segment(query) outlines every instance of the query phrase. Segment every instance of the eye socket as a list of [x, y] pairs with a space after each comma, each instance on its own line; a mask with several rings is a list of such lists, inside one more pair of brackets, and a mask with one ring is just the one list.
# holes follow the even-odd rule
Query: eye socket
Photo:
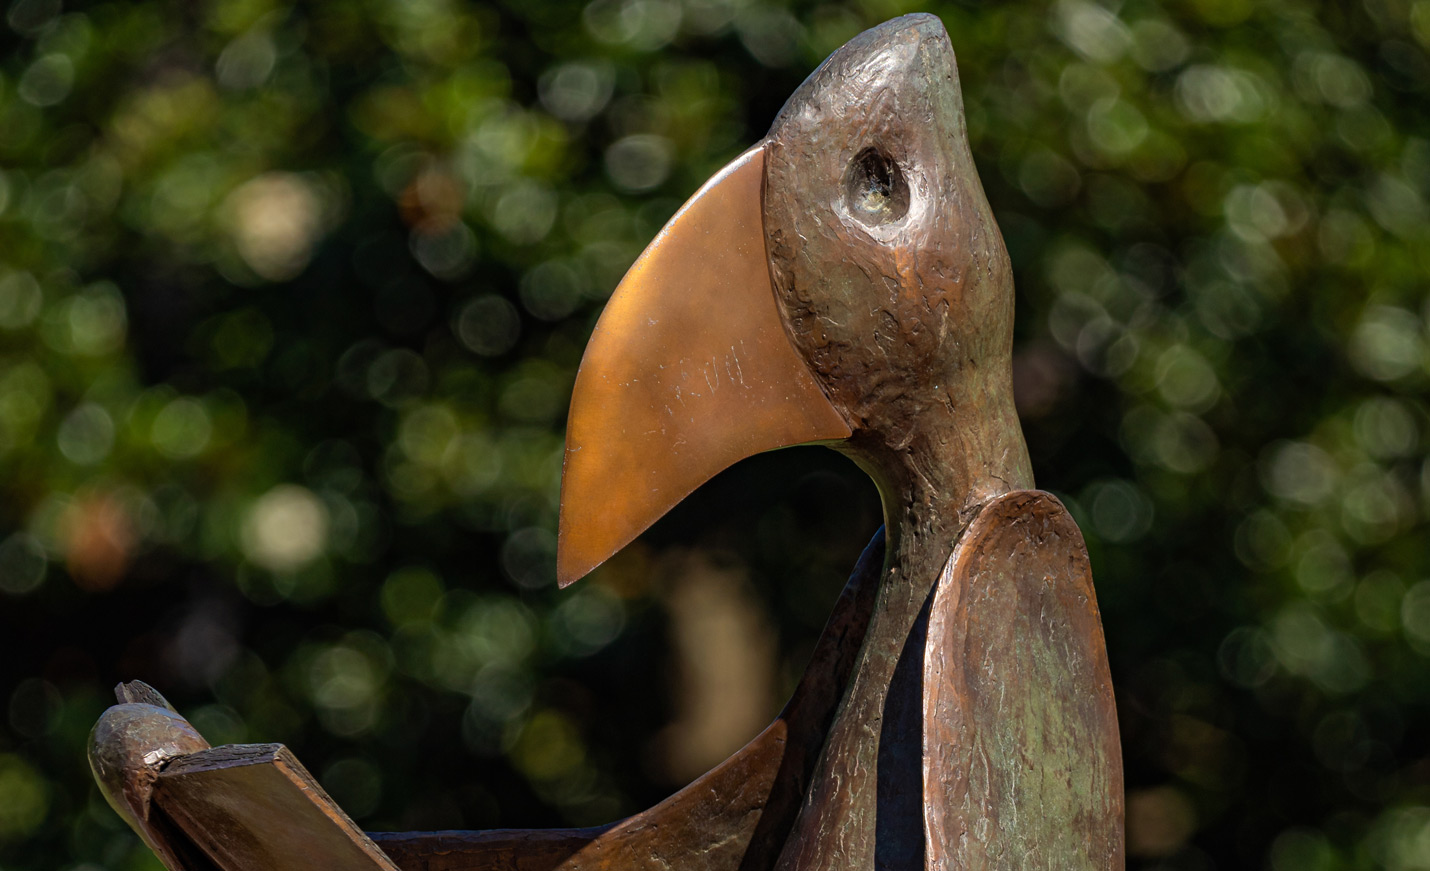
[[844, 179], [844, 195], [847, 209], [856, 219], [869, 226], [881, 225], [898, 221], [907, 213], [910, 201], [908, 184], [898, 164], [880, 149], [870, 147], [865, 149], [855, 156], [847, 168]]

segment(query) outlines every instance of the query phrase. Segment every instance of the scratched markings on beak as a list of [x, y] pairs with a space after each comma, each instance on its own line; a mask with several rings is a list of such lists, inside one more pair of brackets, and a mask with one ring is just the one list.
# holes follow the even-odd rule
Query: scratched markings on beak
[[622, 548], [697, 487], [738, 460], [782, 446], [848, 438], [851, 431], [843, 416], [831, 405], [790, 342], [775, 301], [766, 254], [762, 212], [765, 154], [756, 146], [722, 169], [681, 208], [634, 264], [615, 291], [596, 326], [576, 378], [568, 424], [561, 497], [558, 578], [563, 587], [581, 577]]

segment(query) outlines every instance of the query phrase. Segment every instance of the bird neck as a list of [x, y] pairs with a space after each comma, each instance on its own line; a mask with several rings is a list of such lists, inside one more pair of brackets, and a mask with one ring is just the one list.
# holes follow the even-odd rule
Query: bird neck
[[882, 497], [888, 540], [888, 565], [904, 568], [931, 584], [958, 535], [983, 503], [1005, 492], [1034, 487], [1032, 470], [1012, 396], [1010, 365], [951, 376], [942, 385], [933, 377], [919, 395], [871, 415], [842, 448], [873, 478]]
[[944, 391], [940, 401], [926, 403], [899, 428], [879, 427], [880, 436], [865, 429], [843, 447], [875, 480], [883, 497], [887, 540], [886, 561], [875, 607], [852, 677], [828, 735], [816, 775], [778, 867], [788, 870], [923, 866], [923, 674], [928, 602], [959, 537], [982, 505], [1001, 493], [1033, 487], [1029, 460], [1011, 398], [1011, 384], [993, 391], [976, 386], [960, 395]]

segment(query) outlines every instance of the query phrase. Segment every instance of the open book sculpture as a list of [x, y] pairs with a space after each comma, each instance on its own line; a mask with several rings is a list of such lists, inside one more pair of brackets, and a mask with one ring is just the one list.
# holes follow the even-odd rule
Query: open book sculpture
[[172, 869], [392, 869], [840, 871], [844, 869], [1115, 869], [1123, 866], [1121, 759], [1112, 690], [1086, 551], [1079, 530], [1057, 498], [1035, 490], [1011, 390], [1012, 283], [1010, 263], [971, 159], [953, 50], [938, 18], [914, 14], [866, 31], [829, 57], [786, 103], [766, 138], [715, 175], [671, 220], [622, 280], [596, 327], [576, 381], [568, 426], [557, 569], [563, 586], [592, 570], [718, 471], [755, 452], [818, 441], [848, 454], [875, 479], [887, 521], [856, 566], [793, 697], [775, 722], [732, 757], [659, 805], [628, 819], [595, 829], [362, 834], [281, 745], [211, 747], [148, 687], [131, 683], [95, 729], [90, 758], [108, 798]]

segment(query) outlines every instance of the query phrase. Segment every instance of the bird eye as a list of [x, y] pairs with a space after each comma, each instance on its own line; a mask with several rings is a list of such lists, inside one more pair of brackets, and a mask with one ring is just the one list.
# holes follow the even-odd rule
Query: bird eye
[[854, 157], [846, 171], [844, 182], [845, 202], [850, 214], [868, 227], [897, 222], [907, 213], [909, 205], [909, 189], [904, 176], [897, 163], [885, 153], [875, 148], [866, 148]]

